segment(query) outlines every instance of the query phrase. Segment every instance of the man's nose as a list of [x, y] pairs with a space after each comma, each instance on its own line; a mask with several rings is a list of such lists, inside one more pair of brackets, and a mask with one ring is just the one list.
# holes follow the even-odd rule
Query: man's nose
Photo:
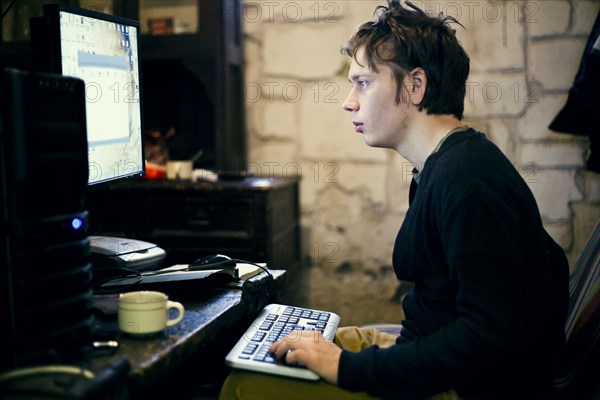
[[344, 110], [351, 112], [353, 111], [357, 111], [359, 107], [354, 95], [354, 90], [352, 89], [344, 101], [342, 106]]

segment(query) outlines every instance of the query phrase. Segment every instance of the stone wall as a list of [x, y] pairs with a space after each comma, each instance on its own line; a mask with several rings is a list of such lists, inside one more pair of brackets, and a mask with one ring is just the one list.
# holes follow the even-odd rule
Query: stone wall
[[[294, 301], [309, 306], [341, 312], [345, 324], [385, 321], [395, 322], [402, 318], [399, 301], [410, 285], [398, 283], [391, 269], [391, 254], [395, 236], [406, 212], [411, 165], [394, 151], [369, 148], [353, 130], [350, 115], [342, 109], [342, 103], [350, 88], [347, 78], [349, 59], [339, 53], [340, 45], [352, 34], [358, 25], [371, 17], [378, 2], [373, 0], [300, 0], [246, 1], [243, 11], [246, 55], [246, 81], [245, 92], [249, 138], [249, 170], [261, 176], [280, 175], [293, 180], [301, 178], [302, 241], [305, 264], [302, 275], [287, 285], [295, 294]], [[546, 228], [565, 250], [572, 266], [600, 215], [600, 176], [585, 170], [585, 161], [589, 154], [588, 138], [549, 131], [547, 127], [566, 101], [568, 90], [576, 74], [585, 44], [600, 6], [598, 0], [524, 1], [417, 1], [416, 4], [429, 11], [455, 16], [466, 28], [457, 27], [457, 34], [471, 58], [472, 71], [468, 80], [465, 115], [466, 123], [482, 131], [503, 150], [530, 186], [539, 204]]]

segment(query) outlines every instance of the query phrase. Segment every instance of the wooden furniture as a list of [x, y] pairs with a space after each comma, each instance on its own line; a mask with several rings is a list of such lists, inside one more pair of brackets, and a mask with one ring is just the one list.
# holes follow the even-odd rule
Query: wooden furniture
[[[168, 143], [171, 159], [189, 159], [199, 151], [204, 151], [200, 161], [203, 166], [226, 171], [246, 170], [246, 137], [243, 87], [244, 83], [243, 66], [243, 43], [241, 35], [241, 0], [196, 0], [195, 8], [197, 23], [196, 31], [161, 35], [142, 34], [140, 46], [146, 128], [160, 128], [164, 131], [171, 126], [175, 127], [176, 134]], [[119, 1], [123, 8], [115, 11], [134, 19], [140, 19], [143, 10], [135, 5], [136, 1]], [[171, 5], [171, 1], [164, 1], [165, 5]], [[141, 20], [142, 25], [149, 23]]]
[[[142, 338], [131, 338], [119, 332], [116, 315], [116, 295], [94, 296], [94, 306], [98, 311], [94, 320], [94, 338], [98, 341], [117, 340], [118, 348], [112, 351], [99, 349], [93, 350], [79, 363], [72, 366], [81, 368], [81, 373], [59, 374], [47, 372], [41, 373], [22, 374], [17, 378], [0, 380], [0, 398], [6, 393], [17, 395], [50, 398], [69, 398], [85, 400], [112, 399], [138, 399], [159, 398], [190, 399], [209, 394], [211, 398], [216, 396], [223, 380], [229, 371], [224, 362], [224, 357], [266, 304], [275, 300], [277, 293], [285, 286], [286, 272], [281, 270], [271, 270], [272, 280], [263, 272], [247, 280], [225, 286], [199, 289], [191, 296], [172, 291], [168, 293], [171, 299], [181, 302], [186, 310], [183, 321], [154, 336]], [[270, 291], [270, 298], [264, 295]]]
[[266, 262], [270, 268], [289, 269], [300, 263], [299, 193], [298, 182], [279, 178], [267, 179], [247, 178], [240, 181], [204, 182], [157, 180], [142, 180], [114, 186], [98, 193], [91, 192], [88, 204], [92, 218], [91, 227], [102, 226], [101, 230], [93, 234], [140, 239], [154, 243], [168, 252], [164, 265], [185, 264], [205, 255], [220, 253], [254, 262]]
[[[203, 152], [200, 162], [202, 166], [225, 171], [246, 170], [246, 134], [243, 89], [244, 81], [242, 27], [242, 0], [149, 1], [137, 0], [113, 0], [115, 14], [141, 21], [142, 33], [140, 42], [141, 70], [146, 129], [160, 129], [163, 133], [171, 127], [175, 128], [175, 136], [167, 142], [171, 159], [189, 159], [199, 151]], [[152, 33], [149, 27], [151, 18], [158, 16], [169, 20], [174, 25], [172, 32]], [[189, 7], [191, 21], [183, 28], [177, 28]]]

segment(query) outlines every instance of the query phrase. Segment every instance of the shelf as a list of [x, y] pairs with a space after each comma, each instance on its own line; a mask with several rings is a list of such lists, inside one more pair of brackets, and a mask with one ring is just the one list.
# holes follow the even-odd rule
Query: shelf
[[[187, 263], [194, 259], [211, 254], [220, 253], [257, 262], [265, 262], [275, 268], [290, 269], [300, 262], [299, 187], [298, 182], [290, 182], [283, 179], [268, 180], [261, 185], [254, 185], [251, 179], [237, 182], [224, 182], [140, 181], [116, 186], [88, 204], [92, 216], [102, 216], [102, 235], [122, 237], [130, 237], [155, 243], [165, 250], [170, 264]], [[92, 220], [93, 227], [101, 222]]]
[[202, 60], [212, 59], [214, 64], [215, 43], [207, 40], [203, 40], [202, 36], [195, 34], [182, 34], [180, 35], [166, 35], [162, 36], [142, 35], [140, 41], [140, 52], [142, 59], [147, 59], [192, 58]]

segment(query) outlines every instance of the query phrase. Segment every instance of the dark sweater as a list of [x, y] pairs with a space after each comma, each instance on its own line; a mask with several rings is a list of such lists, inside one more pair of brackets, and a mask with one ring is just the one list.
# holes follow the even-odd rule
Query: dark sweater
[[464, 398], [547, 398], [550, 386], [552, 361], [564, 342], [564, 326], [568, 301], [568, 266], [563, 251], [544, 230], [539, 211], [532, 193], [516, 169], [497, 147], [476, 131], [470, 129], [450, 136], [438, 151], [427, 158], [418, 186], [412, 182], [410, 206], [396, 240], [393, 255], [393, 265], [398, 279], [415, 282], [415, 289], [405, 297], [403, 304], [405, 315], [402, 334], [395, 346], [384, 350], [374, 346], [358, 353], [343, 351], [340, 362], [338, 383], [343, 388], [395, 399], [423, 398], [453, 388]]

